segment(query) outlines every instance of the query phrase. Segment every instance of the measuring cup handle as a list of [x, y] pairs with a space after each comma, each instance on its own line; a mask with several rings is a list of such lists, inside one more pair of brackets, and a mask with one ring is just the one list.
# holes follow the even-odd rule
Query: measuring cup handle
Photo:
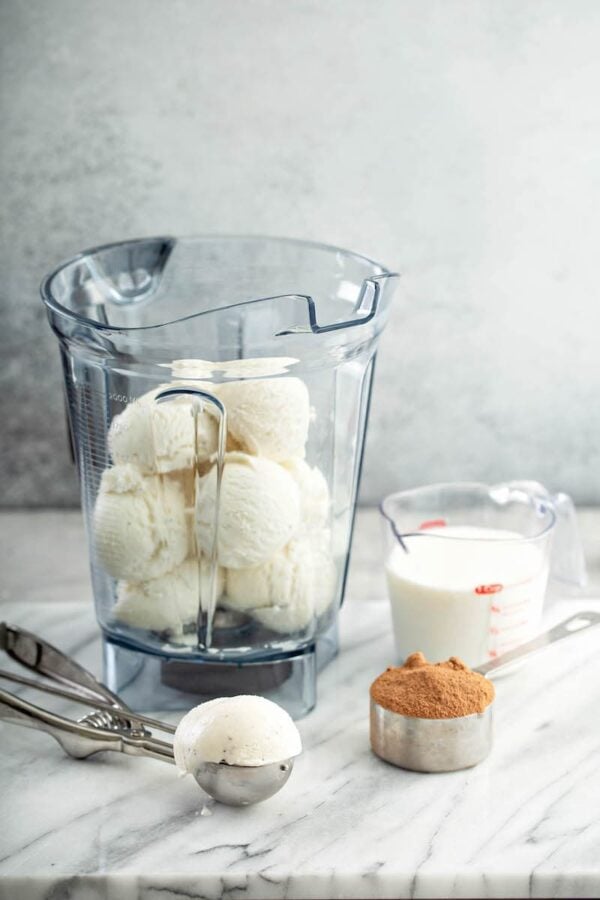
[[600, 624], [600, 613], [593, 611], [583, 611], [572, 616], [530, 641], [499, 657], [475, 668], [474, 671], [484, 675], [491, 673], [497, 674], [503, 669], [522, 657], [543, 649], [556, 642], [572, 636], [595, 625]]
[[536, 481], [518, 480], [498, 484], [493, 486], [490, 493], [506, 502], [510, 497], [511, 492], [522, 492], [536, 508], [550, 507], [555, 514], [555, 521], [550, 560], [550, 575], [552, 579], [582, 589], [587, 583], [587, 572], [582, 543], [580, 537], [575, 506], [570, 496], [564, 493], [551, 494], [543, 485]]

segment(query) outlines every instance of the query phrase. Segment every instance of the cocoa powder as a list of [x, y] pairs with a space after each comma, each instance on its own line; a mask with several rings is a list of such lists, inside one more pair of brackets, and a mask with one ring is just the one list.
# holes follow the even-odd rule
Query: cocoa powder
[[452, 657], [447, 661], [433, 664], [428, 662], [422, 653], [418, 652], [410, 655], [401, 667], [390, 667], [373, 682], [370, 689], [371, 699], [384, 708], [406, 716], [433, 719], [453, 718], [483, 712], [494, 699], [495, 694], [494, 685], [483, 676], [474, 672], [457, 657]]

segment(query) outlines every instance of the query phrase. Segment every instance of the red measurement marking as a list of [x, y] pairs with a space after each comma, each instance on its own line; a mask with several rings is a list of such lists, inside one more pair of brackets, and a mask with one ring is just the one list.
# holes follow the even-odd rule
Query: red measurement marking
[[491, 611], [494, 613], [500, 613], [502, 612], [502, 608], [496, 605], [492, 604], [491, 607]]
[[520, 609], [529, 607], [530, 603], [529, 597], [518, 602], [505, 605], [503, 609], [503, 613], [509, 614], [514, 611]]
[[493, 650], [492, 650], [487, 654], [492, 658], [496, 658], [498, 655], [497, 651]]
[[447, 525], [446, 520], [442, 519], [436, 519], [434, 520], [428, 520], [424, 522], [420, 525], [418, 530], [425, 530], [438, 527], [444, 527]]
[[475, 593], [479, 595], [487, 595], [497, 593], [503, 590], [503, 584], [490, 584], [488, 585], [480, 585], [475, 588]]

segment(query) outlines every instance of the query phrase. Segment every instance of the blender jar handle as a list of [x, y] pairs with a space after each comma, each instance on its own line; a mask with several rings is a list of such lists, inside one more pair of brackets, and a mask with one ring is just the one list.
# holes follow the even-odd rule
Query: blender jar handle
[[[198, 401], [194, 406], [194, 428], [197, 441], [197, 416], [203, 409], [205, 403], [211, 404], [219, 418], [217, 448], [214, 458], [216, 470], [215, 518], [210, 552], [206, 556], [211, 571], [206, 586], [207, 597], [203, 596], [203, 579], [199, 573], [198, 584], [199, 588], [197, 629], [198, 639], [206, 647], [210, 647], [212, 642], [213, 621], [218, 598], [217, 593], [218, 576], [217, 547], [220, 505], [220, 496], [227, 436], [227, 413], [224, 405], [218, 397], [202, 388], [186, 385], [165, 388], [156, 395], [155, 402], [159, 403], [182, 397]], [[199, 464], [197, 445], [193, 463], [195, 476], [194, 505], [194, 517], [196, 513], [196, 493]], [[201, 565], [198, 552], [198, 566]]]

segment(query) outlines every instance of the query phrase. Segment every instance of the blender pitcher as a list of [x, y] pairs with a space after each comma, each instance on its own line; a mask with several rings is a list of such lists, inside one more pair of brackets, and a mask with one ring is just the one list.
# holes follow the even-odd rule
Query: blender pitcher
[[61, 350], [72, 442], [76, 452], [97, 617], [103, 634], [105, 679], [134, 708], [185, 708], [215, 696], [255, 692], [276, 700], [297, 717], [311, 710], [316, 700], [316, 673], [337, 651], [337, 612], [343, 598], [377, 341], [386, 321], [396, 276], [368, 258], [321, 245], [275, 238], [205, 238], [191, 239], [153, 238], [114, 244], [88, 251], [59, 267], [42, 284], [42, 296]]

